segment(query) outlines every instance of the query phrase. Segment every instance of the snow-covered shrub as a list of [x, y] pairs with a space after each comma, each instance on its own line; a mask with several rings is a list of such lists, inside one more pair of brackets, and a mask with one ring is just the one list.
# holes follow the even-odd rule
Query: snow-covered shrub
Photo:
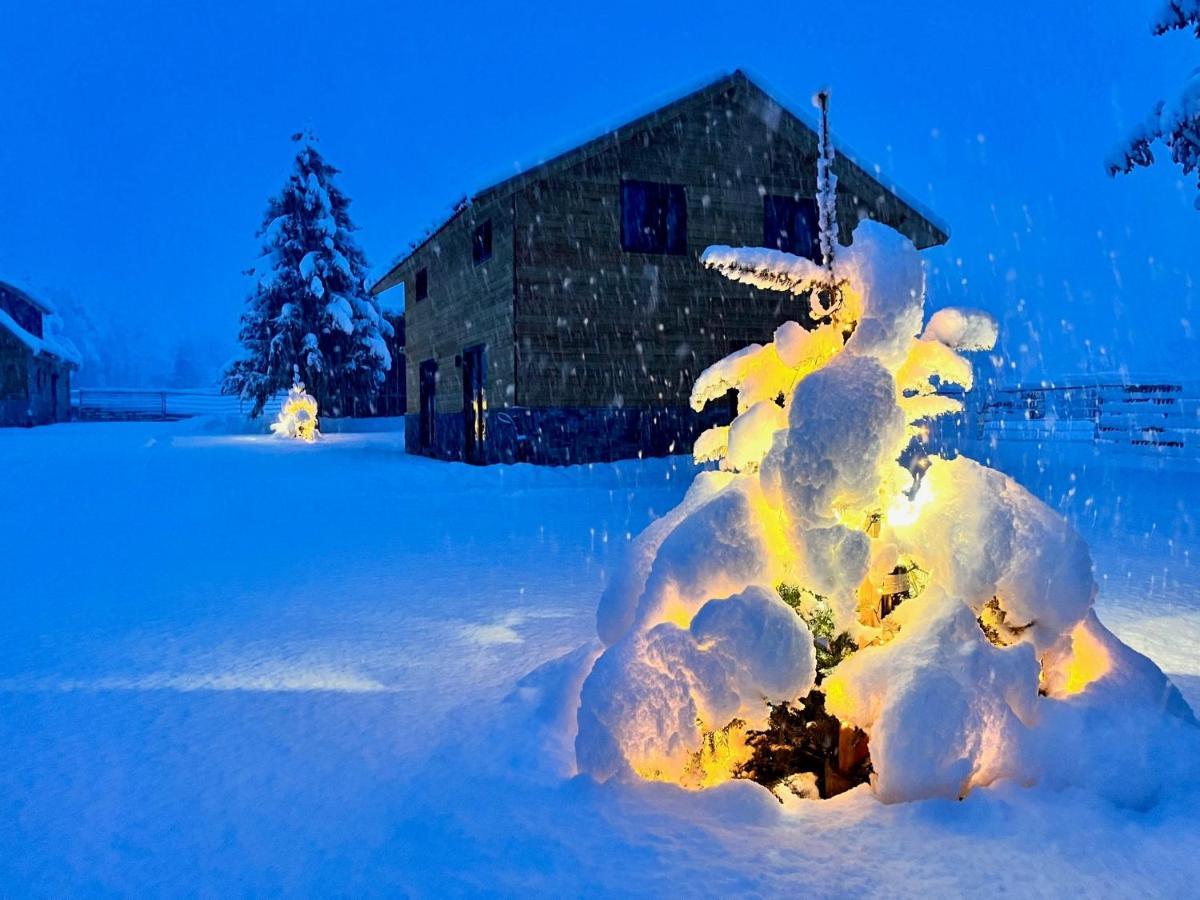
[[[852, 735], [868, 734], [873, 791], [884, 802], [955, 796], [997, 780], [1087, 786], [1126, 804], [1150, 803], [1167, 777], [1195, 761], [1196, 729], [1189, 709], [1159, 669], [1104, 630], [1091, 610], [1096, 591], [1088, 548], [1070, 525], [1008, 477], [966, 458], [926, 460], [910, 469], [897, 462], [920, 438], [922, 421], [958, 409], [958, 402], [937, 392], [947, 382], [970, 388], [974, 376], [963, 351], [991, 348], [996, 324], [985, 312], [944, 309], [923, 323], [924, 277], [921, 259], [909, 240], [882, 225], [865, 220], [827, 268], [773, 250], [710, 248], [703, 262], [735, 278], [802, 295], [836, 283], [839, 304], [778, 328], [771, 343], [752, 345], [715, 364], [697, 379], [692, 396], [697, 409], [731, 389], [738, 391], [738, 414], [730, 425], [707, 431], [696, 444], [696, 459], [719, 462], [719, 470], [700, 473], [682, 503], [639, 535], [601, 600], [597, 626], [605, 648], [582, 687], [576, 746], [579, 769], [599, 779], [634, 774], [699, 788], [756, 768], [747, 757], [763, 740], [771, 711], [802, 702], [816, 681], [813, 615], [830, 618], [821, 639], [845, 641], [820, 686], [824, 706]], [[1087, 729], [1096, 729], [1102, 743], [1088, 743]], [[1122, 743], [1107, 757], [1105, 743]]]

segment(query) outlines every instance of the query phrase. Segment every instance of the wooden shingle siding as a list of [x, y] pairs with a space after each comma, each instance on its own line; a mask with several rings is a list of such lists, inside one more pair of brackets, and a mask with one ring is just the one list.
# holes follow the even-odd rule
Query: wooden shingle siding
[[[763, 195], [814, 195], [816, 141], [810, 132], [774, 130], [732, 90], [668, 122], [634, 134], [567, 170], [531, 183], [518, 192], [515, 316], [518, 403], [530, 406], [685, 406], [696, 374], [732, 350], [752, 342], [768, 340], [780, 322], [805, 316], [805, 299], [745, 288], [700, 267], [698, 257], [708, 245], [719, 243], [760, 245], [763, 239]], [[620, 185], [622, 178], [684, 184], [687, 192], [687, 255], [624, 252], [620, 244]], [[901, 218], [857, 168], [843, 163], [839, 172], [839, 219], [846, 242], [860, 217]], [[876, 194], [864, 199], [856, 190]]]
[[[501, 405], [510, 398], [513, 383], [512, 260], [512, 226], [511, 203], [506, 200], [468, 207], [405, 260], [391, 277], [393, 284], [405, 283], [406, 308], [407, 412], [416, 415], [419, 401], [418, 366], [429, 358], [438, 362], [436, 409], [443, 414], [462, 410], [462, 374], [456, 363], [464, 348], [477, 344], [487, 345], [489, 405]], [[492, 224], [492, 257], [476, 265], [472, 258], [472, 241], [476, 226], [489, 218]], [[428, 296], [417, 302], [415, 276], [420, 269], [427, 270]]]
[[[702, 369], [748, 343], [768, 341], [779, 324], [791, 319], [807, 322], [807, 298], [753, 290], [702, 268], [698, 256], [711, 244], [761, 246], [764, 240], [764, 196], [812, 198], [816, 190], [817, 134], [742, 75], [738, 73], [482, 192], [421, 244], [374, 287], [375, 293], [405, 283], [409, 416], [419, 415], [419, 368], [427, 359], [437, 362], [436, 408], [438, 439], [432, 455], [454, 457], [463, 440], [461, 371], [455, 358], [477, 343], [486, 347], [487, 458], [574, 462], [646, 452], [682, 452], [717, 409], [698, 419], [687, 407], [692, 384]], [[857, 222], [870, 217], [897, 228], [921, 248], [947, 240], [941, 229], [883, 185], [879, 177], [839, 154], [836, 159], [840, 240], [848, 244]], [[621, 183], [641, 182], [646, 211], [667, 209], [674, 230], [679, 187], [657, 190], [654, 185], [682, 186], [686, 198], [686, 252], [633, 252], [622, 249]], [[492, 256], [476, 265], [471, 242], [477, 226], [491, 219]], [[428, 274], [428, 297], [417, 302], [414, 275], [423, 268]], [[638, 244], [678, 251], [678, 244], [652, 238]], [[661, 213], [647, 212], [647, 228], [659, 229]]]
[[45, 354], [34, 355], [27, 347], [4, 329], [0, 327], [0, 427], [36, 425], [68, 420], [70, 413], [70, 391], [72, 366]]

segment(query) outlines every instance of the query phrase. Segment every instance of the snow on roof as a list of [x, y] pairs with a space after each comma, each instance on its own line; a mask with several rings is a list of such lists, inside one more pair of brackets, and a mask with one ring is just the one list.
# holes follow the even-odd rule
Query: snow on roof
[[[459, 203], [445, 219], [429, 229], [375, 279], [372, 292], [397, 268], [480, 198], [516, 186], [520, 180], [543, 168], [568, 159], [592, 148], [600, 141], [620, 131], [629, 129], [660, 112], [666, 112], [698, 95], [741, 82], [759, 92], [814, 133], [818, 133], [818, 124], [812, 116], [775, 90], [762, 86], [767, 83], [756, 75], [752, 78], [742, 68], [693, 85], [685, 91], [657, 97], [598, 128], [559, 143], [532, 165], [517, 167], [517, 171], [487, 182], [485, 186], [471, 193], [467, 201]], [[884, 181], [881, 167], [870, 163], [834, 135], [833, 140], [835, 152], [896, 197], [948, 237], [950, 233], [948, 224], [927, 207], [890, 180]]]
[[0, 282], [0, 292], [10, 292], [38, 309], [44, 316], [44, 336], [40, 338], [25, 330], [4, 310], [0, 308], [0, 327], [9, 332], [30, 350], [34, 355], [44, 354], [56, 357], [77, 367], [82, 364], [82, 356], [70, 340], [56, 331], [60, 321], [53, 308], [43, 301], [36, 300], [30, 293], [7, 282]]
[[9, 292], [33, 306], [45, 314], [54, 314], [58, 311], [50, 302], [39, 298], [27, 283], [10, 278], [0, 282], [0, 293]]

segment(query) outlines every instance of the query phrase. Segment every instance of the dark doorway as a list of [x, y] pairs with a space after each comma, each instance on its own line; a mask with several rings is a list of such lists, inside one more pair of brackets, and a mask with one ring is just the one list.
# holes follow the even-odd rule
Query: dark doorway
[[56, 372], [51, 374], [51, 399], [52, 417], [54, 421], [59, 421], [58, 390], [59, 374]]
[[435, 405], [437, 374], [437, 362], [432, 359], [421, 362], [419, 370], [419, 432], [420, 448], [425, 451], [434, 447], [436, 437], [435, 424]]
[[486, 435], [486, 353], [483, 345], [475, 345], [464, 350], [462, 357], [464, 434], [464, 458], [468, 463], [481, 464], [485, 461], [484, 443]]

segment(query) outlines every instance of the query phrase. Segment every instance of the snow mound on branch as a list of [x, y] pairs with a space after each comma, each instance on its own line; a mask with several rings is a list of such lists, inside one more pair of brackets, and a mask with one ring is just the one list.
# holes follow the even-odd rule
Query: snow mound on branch
[[615, 643], [631, 628], [653, 564], [664, 541], [680, 523], [695, 510], [703, 505], [730, 483], [732, 477], [729, 473], [708, 471], [698, 473], [681, 503], [651, 524], [633, 540], [614, 576], [602, 594], [597, 611], [597, 633], [606, 647]]
[[1043, 784], [1053, 788], [1084, 787], [1121, 805], [1147, 808], [1168, 784], [1200, 774], [1200, 742], [1190, 709], [1157, 666], [1116, 639], [1091, 613], [1072, 631], [1072, 649], [1059, 661], [1064, 672], [1082, 667], [1069, 691], [1039, 697], [1039, 657], [1030, 642], [1001, 648], [988, 642], [968, 606], [938, 588], [896, 610], [902, 622], [898, 636], [887, 645], [865, 648], [841, 663], [825, 684], [827, 709], [839, 719], [869, 732], [875, 796], [886, 803], [941, 797], [954, 799], [1004, 778], [1024, 785]]
[[1038, 663], [1031, 645], [999, 649], [988, 642], [970, 610], [953, 597], [941, 592], [902, 605], [896, 614], [906, 613], [899, 636], [886, 646], [864, 648], [841, 664], [826, 682], [826, 707], [835, 717], [869, 732], [875, 794], [884, 802], [940, 797], [955, 799], [965, 795], [970, 787], [989, 784], [1001, 777], [1016, 777], [1020, 772], [1023, 724], [1034, 721], [1038, 687]]
[[697, 437], [693, 445], [693, 458], [696, 463], [721, 462], [728, 455], [729, 426], [713, 426], [702, 433]]
[[906, 360], [897, 373], [897, 381], [901, 391], [932, 391], [934, 387], [933, 378], [937, 378], [940, 384], [957, 384], [968, 390], [973, 386], [973, 369], [969, 360], [957, 353], [947, 345], [937, 340], [923, 340], [914, 342]]
[[822, 336], [819, 332], [811, 331], [791, 320], [780, 325], [774, 333], [774, 344], [777, 355], [784, 366], [794, 370], [802, 368], [813, 369], [822, 360], [830, 355], [833, 348], [828, 341], [822, 340]]
[[935, 312], [930, 318], [922, 336], [923, 340], [936, 340], [954, 349], [971, 350], [989, 350], [993, 348], [998, 337], [998, 326], [996, 320], [988, 313], [978, 310], [950, 307]]
[[729, 390], [738, 390], [738, 412], [742, 413], [761, 400], [774, 400], [784, 384], [791, 385], [794, 372], [779, 358], [774, 345], [751, 344], [739, 350], [705, 370], [694, 384], [690, 401], [693, 409], [700, 411], [708, 403], [723, 397]]
[[811, 636], [802, 620], [769, 589], [754, 586], [734, 596], [706, 601], [686, 629], [667, 621], [644, 632], [633, 631], [599, 658], [583, 686], [576, 749], [580, 769], [602, 779], [634, 770], [646, 777], [679, 780], [693, 759], [705, 728], [720, 728], [737, 718], [751, 728], [762, 728], [768, 715], [767, 698], [792, 696], [809, 691], [815, 677], [815, 657]]
[[763, 466], [762, 478], [764, 489], [774, 505], [782, 504], [795, 528], [831, 527], [850, 512], [874, 509], [879, 503], [879, 469], [896, 458], [904, 443], [904, 418], [896, 403], [894, 382], [886, 370], [873, 358], [844, 356], [801, 381], [793, 392], [785, 431], [780, 433]]
[[1028, 737], [1029, 778], [1054, 789], [1082, 787], [1119, 805], [1137, 809], [1150, 809], [1168, 789], [1200, 778], [1200, 734], [1194, 714], [1177, 689], [1151, 660], [1124, 644], [1091, 613], [1072, 631], [1069, 652], [1060, 656], [1054, 669], [1045, 674], [1052, 686], [1050, 697], [1040, 700], [1040, 720]]
[[349, 302], [342, 295], [334, 295], [332, 299], [326, 306], [326, 311], [336, 328], [347, 334], [352, 334], [354, 330], [353, 317], [353, 310]]
[[922, 322], [925, 282], [922, 262], [914, 246], [903, 235], [878, 223], [866, 221], [856, 229], [852, 246], [843, 250], [834, 268], [846, 282], [847, 303], [860, 310], [857, 328], [847, 344], [847, 352], [872, 356], [893, 373], [903, 362], [915, 335], [919, 332]]
[[936, 459], [925, 474], [918, 497], [922, 504], [920, 515], [911, 525], [896, 527], [894, 533], [900, 548], [913, 555], [946, 591], [960, 598], [977, 616], [989, 601], [997, 600], [1009, 626], [1024, 629], [1040, 653], [1049, 650], [1089, 614], [1097, 589], [1092, 575], [1092, 561], [1086, 545], [1071, 525], [1009, 477], [963, 456], [952, 460]]
[[734, 479], [704, 502], [689, 511], [660, 543], [649, 571], [633, 619], [633, 628], [645, 630], [665, 621], [687, 623], [710, 598], [730, 595], [754, 584], [775, 585], [783, 573], [772, 548], [780, 539], [774, 521], [760, 514], [765, 505], [757, 480], [750, 478]]
[[735, 471], [755, 471], [770, 448], [776, 432], [786, 424], [786, 414], [780, 406], [771, 400], [759, 400], [743, 413], [739, 415], [729, 429], [727, 454], [725, 464]]
[[870, 515], [880, 507], [880, 471], [895, 470], [895, 478], [905, 475], [894, 463], [906, 440], [904, 417], [896, 402], [894, 381], [885, 369], [871, 357], [843, 356], [799, 382], [792, 396], [787, 429], [776, 433], [772, 447], [762, 465], [760, 480], [769, 505], [784, 512], [790, 544], [801, 557], [791, 576], [828, 599], [840, 629], [853, 629], [857, 588], [867, 573], [870, 543], [862, 528]]

